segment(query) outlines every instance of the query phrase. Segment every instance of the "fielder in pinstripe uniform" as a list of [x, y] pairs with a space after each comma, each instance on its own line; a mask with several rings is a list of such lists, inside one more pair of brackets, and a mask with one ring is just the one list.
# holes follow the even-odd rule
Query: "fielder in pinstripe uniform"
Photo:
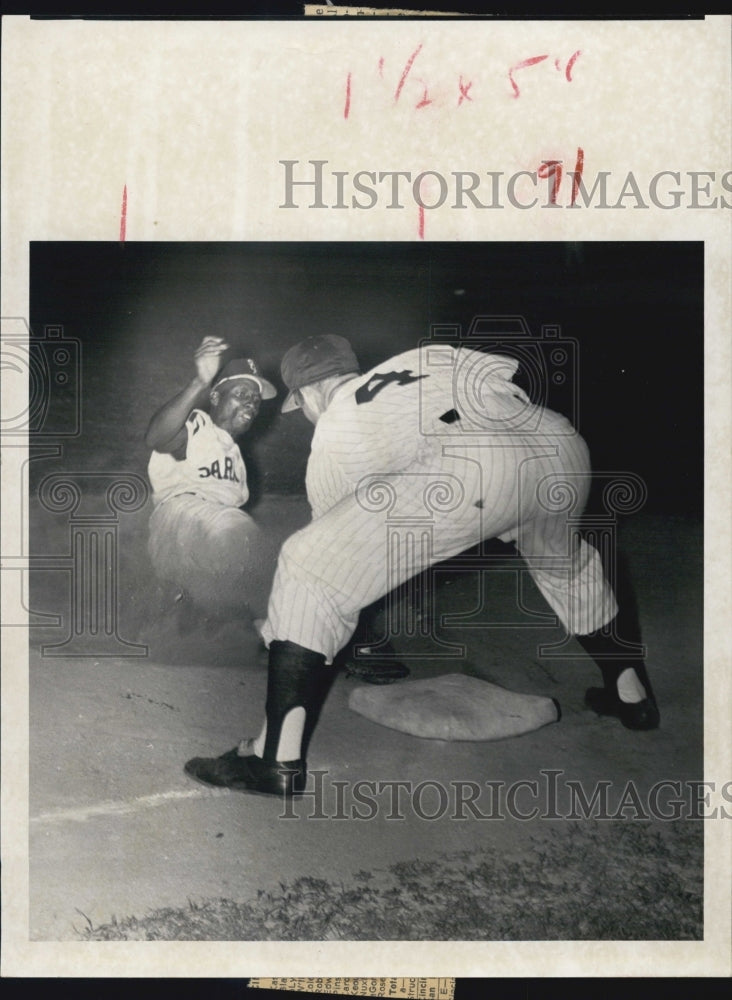
[[[588, 689], [586, 701], [599, 714], [615, 715], [630, 729], [653, 729], [659, 725], [659, 714], [642, 659], [630, 660], [618, 636], [628, 639], [623, 618], [596, 549], [582, 539], [562, 508], [552, 502], [552, 492], [569, 488], [575, 491], [575, 510], [584, 508], [591, 482], [587, 444], [563, 416], [533, 404], [513, 380], [518, 365], [514, 359], [449, 345], [425, 346], [403, 353], [363, 374], [349, 343], [338, 335], [311, 337], [290, 349], [282, 360], [282, 377], [289, 390], [282, 412], [298, 409], [316, 426], [305, 480], [313, 521], [286, 541], [281, 550], [262, 635], [270, 651], [265, 720], [260, 734], [218, 758], [193, 758], [185, 771], [201, 782], [254, 792], [294, 795], [304, 787], [306, 775], [302, 746], [305, 724], [318, 711], [326, 669], [354, 632], [360, 610], [414, 575], [491, 537], [515, 542], [541, 592], [568, 631], [574, 634], [602, 671], [604, 687]], [[387, 544], [387, 518], [407, 522], [425, 509], [430, 502], [431, 544], [395, 549]]]

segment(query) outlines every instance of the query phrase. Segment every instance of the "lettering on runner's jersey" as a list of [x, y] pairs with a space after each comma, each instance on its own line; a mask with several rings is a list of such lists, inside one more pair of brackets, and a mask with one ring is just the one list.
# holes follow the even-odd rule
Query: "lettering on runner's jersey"
[[233, 459], [229, 456], [225, 457], [223, 474], [222, 474], [219, 461], [215, 460], [210, 467], [202, 466], [198, 468], [200, 478], [207, 478], [212, 477], [221, 480], [229, 480], [237, 483], [240, 481], [234, 469]]
[[409, 369], [398, 372], [378, 373], [370, 377], [368, 382], [358, 388], [355, 393], [355, 400], [358, 405], [372, 401], [378, 393], [382, 391], [387, 385], [394, 384], [402, 386], [430, 377], [426, 375], [415, 376]]
[[191, 434], [194, 435], [201, 429], [204, 427], [204, 424], [199, 413], [196, 413], [189, 418], [189, 422], [191, 429]]

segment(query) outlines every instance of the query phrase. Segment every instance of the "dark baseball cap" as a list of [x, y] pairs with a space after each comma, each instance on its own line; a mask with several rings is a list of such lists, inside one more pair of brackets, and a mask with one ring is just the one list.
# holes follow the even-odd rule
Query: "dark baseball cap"
[[236, 358], [228, 362], [215, 378], [212, 388], [216, 388], [229, 381], [247, 379], [258, 385], [262, 398], [267, 399], [274, 398], [277, 394], [275, 387], [262, 376], [254, 360], [250, 358]]
[[361, 369], [349, 342], [343, 337], [333, 334], [326, 334], [306, 338], [289, 349], [284, 356], [281, 363], [281, 376], [289, 391], [282, 407], [282, 412], [288, 412], [299, 407], [293, 396], [298, 389], [329, 377], [350, 373], [359, 374]]

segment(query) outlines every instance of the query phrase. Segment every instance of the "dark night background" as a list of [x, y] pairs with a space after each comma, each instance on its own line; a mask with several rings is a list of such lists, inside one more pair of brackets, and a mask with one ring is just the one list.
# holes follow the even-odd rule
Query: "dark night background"
[[[63, 326], [63, 336], [81, 341], [81, 435], [64, 439], [63, 457], [31, 462], [31, 486], [54, 471], [145, 472], [148, 457], [143, 438], [150, 415], [193, 376], [193, 353], [204, 334], [225, 336], [235, 354], [250, 354], [283, 392], [278, 363], [288, 346], [310, 334], [334, 331], [350, 339], [365, 369], [429, 337], [432, 324], [462, 324], [463, 335], [475, 315], [523, 315], [538, 343], [544, 324], [559, 325], [562, 337], [577, 340], [578, 409], [574, 415], [571, 394], [548, 383], [548, 404], [572, 417], [590, 445], [595, 470], [634, 471], [648, 486], [647, 512], [701, 516], [703, 491], [703, 242], [593, 242], [589, 243], [203, 243], [34, 243], [30, 254], [30, 321], [34, 337], [42, 337], [47, 325]], [[311, 429], [300, 413], [280, 415], [278, 402], [264, 403], [257, 423], [243, 443], [254, 495], [302, 491]], [[73, 390], [53, 388], [52, 419], [73, 403]]]

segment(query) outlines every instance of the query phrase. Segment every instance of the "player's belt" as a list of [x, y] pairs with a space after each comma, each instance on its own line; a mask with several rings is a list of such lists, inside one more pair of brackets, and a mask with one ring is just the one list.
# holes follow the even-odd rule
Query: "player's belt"
[[201, 496], [195, 491], [181, 491], [181, 492], [173, 494], [168, 495], [160, 502], [159, 506], [174, 498], [186, 495]]

